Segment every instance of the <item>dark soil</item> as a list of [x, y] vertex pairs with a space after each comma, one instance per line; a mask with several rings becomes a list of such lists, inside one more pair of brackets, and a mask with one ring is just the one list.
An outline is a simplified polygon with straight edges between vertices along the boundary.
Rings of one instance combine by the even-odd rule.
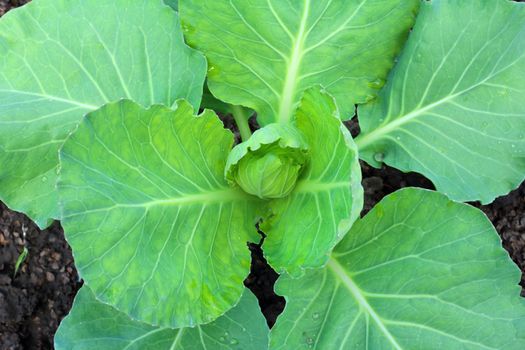
[[31, 0], [0, 0], [0, 16], [1, 16], [11, 9], [22, 5], [30, 1]]
[[[70, 248], [66, 242], [61, 228], [58, 223], [53, 224], [48, 230], [41, 231], [24, 215], [10, 211], [0, 202], [0, 349], [4, 350], [27, 349], [52, 349], [53, 336], [62, 318], [68, 313], [75, 295], [81, 285], [74, 264]], [[25, 246], [29, 252], [16, 275], [14, 273], [16, 261]]]
[[[53, 349], [53, 337], [60, 321], [68, 313], [75, 295], [81, 285], [74, 264], [70, 248], [64, 238], [63, 232], [58, 222], [54, 224], [48, 229], [41, 232], [25, 215], [10, 211], [0, 202], [0, 350], [39, 349]], [[518, 266], [525, 272], [525, 183], [519, 189], [487, 206], [480, 206], [493, 223], [502, 237], [503, 245]], [[367, 212], [386, 195], [398, 189], [409, 186], [413, 186], [433, 189], [432, 184], [419, 174], [405, 174], [391, 168], [375, 169], [363, 164], [363, 185], [365, 189], [365, 206], [362, 214]], [[273, 286], [278, 276], [265, 262], [259, 245], [251, 244], [252, 259], [251, 273], [245, 283], [259, 299], [262, 311], [266, 317], [269, 325], [273, 325], [277, 317], [284, 310], [285, 300], [273, 292]], [[10, 9], [28, 1], [26, 0], [0, 0], [0, 16]], [[22, 266], [14, 277], [15, 263], [24, 246], [30, 251]], [[348, 123], [349, 127], [354, 134], [358, 129], [357, 123]], [[225, 124], [233, 128], [231, 119], [225, 119]], [[520, 283], [525, 288], [525, 278]]]

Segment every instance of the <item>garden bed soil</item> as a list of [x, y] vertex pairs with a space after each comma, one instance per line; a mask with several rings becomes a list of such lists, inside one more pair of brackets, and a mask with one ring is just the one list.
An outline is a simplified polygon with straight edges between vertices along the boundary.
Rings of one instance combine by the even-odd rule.
[[[0, 350], [37, 349], [52, 349], [52, 340], [60, 321], [69, 312], [74, 296], [81, 285], [74, 264], [70, 248], [66, 242], [60, 225], [56, 223], [46, 230], [41, 231], [24, 215], [7, 210], [0, 202]], [[15, 264], [25, 245], [29, 252], [16, 275], [14, 275]]]
[[[75, 295], [82, 284], [78, 278], [70, 248], [66, 241], [60, 223], [55, 223], [48, 229], [41, 231], [25, 215], [11, 211], [0, 202], [0, 350], [34, 349], [53, 349], [53, 337], [62, 318], [69, 312]], [[487, 206], [476, 205], [485, 212], [500, 234], [505, 248], [516, 264], [525, 272], [525, 184], [518, 189]], [[422, 176], [413, 173], [405, 174], [391, 168], [375, 169], [363, 164], [363, 185], [365, 189], [365, 206], [362, 214], [367, 212], [386, 195], [402, 187], [412, 186], [433, 189], [432, 184]], [[273, 292], [273, 286], [278, 276], [265, 262], [259, 245], [250, 244], [253, 260], [250, 274], [245, 283], [258, 298], [263, 312], [269, 324], [273, 325], [277, 316], [284, 310], [285, 300]], [[0, 16], [11, 8], [27, 2], [23, 0], [15, 1], [0, 0]], [[15, 277], [14, 272], [17, 259], [25, 246], [30, 251]], [[347, 123], [354, 135], [358, 129], [357, 123]], [[226, 120], [226, 125], [231, 126], [231, 121]], [[525, 279], [520, 284], [525, 287]]]
[[12, 8], [14, 8], [22, 5], [30, 1], [31, 0], [0, 0], [0, 17]]

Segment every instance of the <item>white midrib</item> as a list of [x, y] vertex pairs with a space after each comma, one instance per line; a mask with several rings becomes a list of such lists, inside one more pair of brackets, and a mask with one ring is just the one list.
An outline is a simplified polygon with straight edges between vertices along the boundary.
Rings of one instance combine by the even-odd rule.
[[358, 147], [359, 151], [361, 151], [368, 146], [386, 134], [387, 134], [404, 124], [432, 109], [453, 100], [457, 97], [469, 92], [474, 89], [486, 83], [493, 78], [513, 65], [513, 63], [496, 72], [491, 74], [482, 80], [471, 86], [461, 91], [448, 95], [441, 99], [422, 108], [417, 108], [409, 113], [391, 122], [377, 128], [366, 135], [358, 136], [355, 140], [355, 142]]
[[363, 310], [368, 313], [377, 325], [380, 330], [396, 350], [403, 350], [402, 348], [393, 336], [389, 331], [383, 322], [380, 317], [371, 306], [363, 295], [362, 291], [360, 289], [354, 282], [339, 263], [339, 262], [332, 257], [328, 262], [328, 266], [337, 276], [343, 283]]
[[180, 342], [181, 338], [182, 340], [182, 335], [185, 329], [183, 328], [181, 328], [177, 334], [170, 348], [170, 350], [175, 350], [177, 346]]
[[133, 345], [134, 345], [143, 340], [155, 334], [166, 330], [168, 328], [164, 328], [160, 327], [160, 328], [155, 329], [142, 335], [141, 336], [134, 339], [123, 348], [123, 350], [127, 350], [128, 349]]
[[196, 194], [187, 194], [176, 197], [129, 204], [117, 204], [110, 206], [78, 212], [73, 214], [64, 216], [64, 218], [69, 218], [90, 213], [107, 211], [119, 208], [144, 208], [148, 210], [153, 207], [160, 206], [176, 206], [197, 204], [226, 203], [224, 202], [246, 201], [251, 200], [250, 196], [246, 195], [242, 192], [233, 190], [229, 188], [225, 188], [215, 191]]
[[233, 201], [245, 198], [236, 191], [232, 190], [229, 188], [225, 188], [223, 189], [211, 192], [207, 192], [196, 194], [189, 194], [178, 197], [171, 198], [155, 200], [147, 202], [136, 204], [132, 204], [128, 206], [149, 207], [165, 205], [180, 205], [202, 203], [224, 202]]
[[0, 89], [0, 92], [5, 93], [10, 93], [37, 97], [41, 97], [49, 100], [54, 101], [60, 102], [73, 105], [84, 108], [90, 110], [94, 110], [99, 108], [100, 106], [93, 105], [84, 103], [70, 99], [63, 98], [56, 96], [41, 93], [11, 89]]
[[428, 111], [453, 99], [462, 93], [458, 93], [456, 94], [447, 96], [447, 97], [428, 105], [421, 109], [417, 109], [378, 128], [367, 134], [360, 137], [356, 138], [355, 142], [359, 150], [362, 150], [380, 138], [384, 135], [389, 133], [393, 131], [402, 125], [423, 114]]
[[293, 111], [294, 103], [294, 99], [296, 91], [301, 63], [303, 57], [304, 43], [306, 35], [306, 27], [310, 6], [310, 0], [305, 0], [299, 31], [293, 45], [291, 56], [286, 75], [280, 102], [278, 116], [279, 123], [280, 122], [286, 123], [290, 118]]

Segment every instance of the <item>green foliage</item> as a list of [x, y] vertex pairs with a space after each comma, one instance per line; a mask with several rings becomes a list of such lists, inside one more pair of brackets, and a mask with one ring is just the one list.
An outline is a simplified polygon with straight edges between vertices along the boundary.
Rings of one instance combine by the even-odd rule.
[[[519, 299], [518, 272], [504, 252], [491, 224], [478, 209], [451, 200], [489, 202], [519, 185], [525, 175], [525, 40], [525, 5], [503, 0], [306, 0], [302, 1], [200, 0], [161, 1], [36, 0], [0, 20], [0, 199], [31, 216], [42, 228], [54, 218], [61, 220], [85, 285], [55, 338], [57, 349], [368, 349], [525, 349], [525, 304]], [[247, 243], [261, 240], [257, 227], [266, 234], [262, 248], [270, 265], [282, 274], [276, 290], [287, 298], [287, 306], [270, 335], [253, 296], [242, 287], [251, 265]], [[429, 177], [443, 194], [409, 188], [388, 196], [363, 219], [357, 219], [364, 205], [359, 157], [376, 167], [384, 162], [405, 171], [417, 171]], [[215, 112], [233, 115], [243, 142], [235, 146], [233, 133], [226, 130]], [[350, 118], [358, 105], [361, 133], [355, 143], [342, 121]], [[204, 86], [206, 63], [202, 54], [186, 46], [184, 39], [207, 56], [209, 90]], [[253, 133], [247, 119], [256, 112], [262, 127]], [[406, 48], [396, 58], [413, 26]]]
[[0, 23], [0, 199], [12, 208], [27, 213], [42, 229], [59, 216], [55, 186], [58, 168], [58, 150], [70, 132], [74, 130], [84, 115], [106, 103], [124, 98], [132, 99], [144, 105], [163, 104], [170, 107], [177, 98], [187, 98], [195, 107], [199, 106], [206, 65], [201, 54], [185, 46], [177, 15], [159, 0], [146, 2], [119, 0], [104, 2], [96, 0], [37, 0], [6, 14]]
[[420, 0], [371, 0], [365, 1], [331, 0], [280, 1], [274, 0], [256, 2], [243, 0], [222, 1], [212, 0], [181, 0], [180, 9], [185, 35], [190, 45], [204, 52], [209, 62], [208, 79], [211, 92], [218, 98], [231, 104], [247, 106], [255, 110], [262, 125], [290, 120], [304, 91], [314, 85], [322, 84], [336, 99], [344, 119], [350, 118], [354, 113], [354, 104], [367, 102], [376, 96], [393, 64], [394, 58], [401, 48], [409, 29], [413, 24]]
[[249, 110], [249, 109], [238, 106], [234, 106], [224, 102], [216, 98], [209, 90], [207, 84], [205, 84], [201, 104], [201, 108], [206, 109], [210, 109], [218, 113], [226, 114], [234, 114], [237, 107], [244, 109], [245, 114], [249, 116], [253, 115], [253, 111]]
[[97, 300], [89, 288], [84, 285], [79, 292], [71, 312], [62, 322], [55, 337], [55, 350], [90, 350], [94, 349], [105, 350], [181, 350], [185, 349], [202, 350], [210, 349], [225, 350], [243, 350], [249, 348], [255, 350], [264, 350], [268, 348], [268, 330], [263, 316], [258, 310], [257, 300], [249, 291], [245, 290], [239, 304], [212, 323], [194, 328], [182, 329], [158, 328], [132, 320], [124, 314]]
[[[214, 113], [208, 110], [196, 118], [188, 102], [179, 102], [174, 111], [161, 105], [145, 109], [130, 101], [125, 100], [107, 105], [88, 115], [63, 146], [60, 153], [61, 171], [58, 183], [62, 213], [62, 220], [68, 241], [75, 252], [75, 259], [78, 270], [98, 298], [141, 321], [166, 327], [182, 327], [209, 322], [221, 315], [236, 303], [242, 293], [242, 281], [248, 274], [250, 256], [245, 242], [257, 242], [260, 238], [255, 228], [258, 217], [286, 203], [280, 200], [264, 202], [234, 186], [229, 186], [224, 176], [228, 154], [233, 144], [233, 134], [224, 129]], [[345, 141], [341, 123], [332, 110], [308, 110], [304, 112], [300, 108], [297, 124], [298, 130], [305, 133], [306, 141], [313, 140], [314, 128], [318, 118], [332, 120], [326, 125], [338, 147], [334, 154], [350, 154], [348, 166], [341, 167], [333, 162], [332, 150], [322, 150], [316, 158], [320, 163], [310, 161], [297, 193], [288, 197], [292, 200], [308, 195], [304, 210], [317, 214], [318, 198], [339, 200], [333, 220], [355, 220], [362, 205], [362, 192], [355, 148], [349, 139]], [[304, 242], [319, 240], [314, 250], [302, 252], [297, 258], [294, 251], [270, 248], [267, 253], [270, 259], [294, 259], [285, 266], [290, 270], [300, 269], [304, 266], [319, 266], [349, 224], [327, 221], [325, 225], [306, 232], [301, 225], [292, 230], [271, 218], [264, 223], [270, 236], [269, 245], [278, 237], [296, 240], [302, 235]], [[316, 89], [302, 102], [306, 107], [321, 106], [329, 98]], [[324, 183], [317, 181], [321, 165], [323, 170], [330, 166], [348, 181], [336, 182], [331, 173]], [[288, 211], [286, 221], [293, 223], [297, 214]], [[359, 197], [354, 202], [353, 188]], [[311, 152], [320, 152], [316, 146]], [[351, 177], [351, 169], [357, 169]]]
[[271, 332], [271, 349], [415, 349], [506, 349], [523, 349], [525, 345], [525, 301], [518, 299], [520, 272], [501, 247], [501, 242], [491, 223], [481, 211], [470, 206], [451, 201], [441, 194], [424, 190], [409, 188], [397, 192], [385, 198], [365, 217], [357, 222], [332, 254], [326, 268], [308, 271], [304, 277], [295, 280], [285, 275], [278, 280], [276, 291], [287, 298], [287, 306]]
[[463, 201], [480, 200], [487, 203], [517, 187], [525, 177], [525, 39], [525, 4], [508, 1], [476, 1], [442, 0], [424, 2], [415, 28], [387, 84], [376, 101], [360, 109], [359, 118], [363, 133], [357, 140], [363, 159], [378, 167], [382, 162], [405, 171], [417, 171], [431, 179], [438, 189], [452, 198]]
[[297, 160], [295, 156], [294, 152], [276, 152], [271, 149], [259, 156], [249, 154], [240, 160], [236, 168], [234, 177], [237, 184], [246, 192], [257, 196], [262, 199], [271, 199], [282, 198], [288, 196], [294, 188], [298, 178], [303, 168], [304, 163], [304, 159]]
[[163, 0], [165, 4], [171, 7], [175, 10], [178, 11], [178, 0]]
[[223, 176], [227, 157], [233, 143], [233, 134], [226, 130], [213, 112], [208, 111], [197, 117], [188, 102], [178, 102], [175, 111], [158, 105], [145, 109], [129, 100], [107, 105], [88, 115], [63, 146], [60, 155], [62, 169], [58, 185], [63, 212], [62, 219], [67, 238], [75, 254], [76, 267], [100, 301], [113, 305], [137, 320], [165, 327], [184, 327], [209, 322], [221, 315], [237, 302], [243, 290], [242, 282], [249, 272], [250, 255], [245, 242], [256, 242], [260, 239], [255, 229], [257, 199], [229, 186]]
[[348, 230], [358, 217], [363, 205], [363, 194], [357, 149], [348, 131], [340, 121], [337, 108], [332, 97], [317, 87], [306, 91], [294, 118], [294, 123], [309, 146], [309, 160], [294, 190], [289, 196], [269, 202], [268, 209], [263, 218], [261, 228], [267, 235], [264, 245], [264, 254], [270, 264], [279, 272], [286, 271], [294, 275], [301, 275], [304, 269], [322, 266], [326, 261], [330, 251]]

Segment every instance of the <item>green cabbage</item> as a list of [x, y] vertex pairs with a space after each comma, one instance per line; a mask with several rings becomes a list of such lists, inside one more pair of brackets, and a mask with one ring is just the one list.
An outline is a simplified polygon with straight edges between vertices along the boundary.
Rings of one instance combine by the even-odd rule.
[[289, 124], [271, 124], [254, 132], [250, 139], [236, 146], [230, 154], [226, 168], [226, 178], [232, 185], [237, 185], [246, 192], [262, 199], [272, 199], [286, 197], [294, 188], [297, 181], [305, 167], [308, 159], [308, 147], [301, 133], [293, 126]]

